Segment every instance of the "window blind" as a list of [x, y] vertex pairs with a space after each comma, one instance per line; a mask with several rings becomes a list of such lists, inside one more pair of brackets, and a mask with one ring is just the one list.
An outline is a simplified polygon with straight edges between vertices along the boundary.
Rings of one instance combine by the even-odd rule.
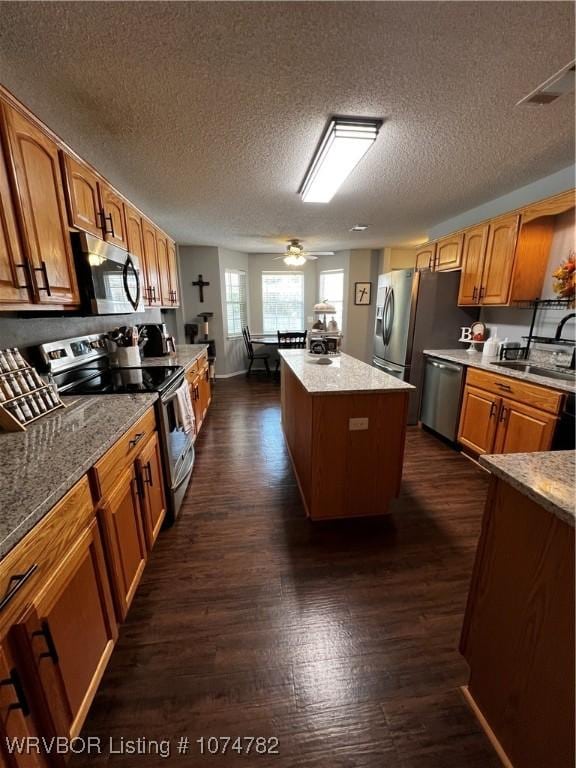
[[242, 328], [247, 325], [247, 305], [246, 272], [239, 270], [225, 269], [226, 315], [227, 338], [231, 338], [241, 335]]
[[304, 308], [304, 273], [292, 272], [262, 272], [262, 294], [263, 332], [267, 334], [274, 334], [278, 331], [303, 331], [305, 327]]
[[321, 271], [319, 277], [319, 302], [326, 301], [334, 306], [336, 310], [336, 315], [327, 316], [327, 322], [333, 317], [336, 321], [340, 330], [342, 330], [343, 314], [344, 284], [344, 269], [338, 269], [336, 270], [329, 270]]

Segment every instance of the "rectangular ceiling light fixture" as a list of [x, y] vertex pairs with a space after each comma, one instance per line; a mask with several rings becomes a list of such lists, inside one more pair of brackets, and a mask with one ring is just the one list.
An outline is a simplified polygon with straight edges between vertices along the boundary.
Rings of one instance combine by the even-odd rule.
[[348, 176], [375, 141], [383, 121], [378, 119], [364, 118], [335, 118], [331, 119], [324, 133], [299, 190], [304, 202], [315, 203], [328, 203]]

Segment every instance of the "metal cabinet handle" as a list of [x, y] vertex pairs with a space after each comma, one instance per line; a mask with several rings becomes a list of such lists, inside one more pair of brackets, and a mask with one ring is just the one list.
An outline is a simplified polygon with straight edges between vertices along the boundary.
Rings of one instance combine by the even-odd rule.
[[[100, 226], [103, 231], [103, 235], [110, 235], [113, 237], [115, 237], [114, 225], [113, 224], [112, 214], [106, 214], [104, 208], [99, 211], [100, 220], [101, 218]], [[108, 221], [110, 225], [110, 229], [106, 226]]]
[[42, 629], [32, 633], [32, 637], [43, 637], [46, 643], [47, 651], [39, 655], [39, 658], [50, 658], [55, 665], [60, 661], [48, 622], [46, 620], [42, 622]]
[[485, 287], [481, 285], [479, 293], [478, 300], [482, 300], [483, 297], [485, 293]]
[[46, 291], [47, 296], [51, 296], [51, 290], [47, 270], [46, 262], [42, 259], [40, 267], [35, 267], [34, 271], [40, 272], [43, 274], [45, 286], [44, 287], [38, 286], [38, 291]]
[[10, 670], [9, 677], [0, 680], [0, 686], [11, 686], [14, 690], [16, 701], [8, 706], [8, 711], [21, 710], [24, 717], [29, 716], [30, 710], [26, 696], [17, 670], [14, 668]]
[[492, 402], [490, 410], [489, 418], [492, 418], [497, 412], [497, 410], [498, 406], [496, 401], [495, 401], [493, 402]]
[[509, 408], [508, 410], [505, 406], [502, 406], [502, 407], [499, 420], [500, 422], [504, 422], [509, 412]]
[[129, 446], [131, 449], [135, 447], [145, 435], [145, 431], [141, 433], [136, 433], [136, 434], [133, 439], [132, 438], [129, 442]]
[[16, 284], [15, 287], [19, 289], [30, 289], [31, 279], [29, 264], [26, 262], [19, 264], [13, 264], [16, 268], [24, 270], [25, 277], [30, 282], [25, 282], [24, 285]]
[[144, 474], [144, 483], [152, 487], [154, 486], [151, 465], [151, 461], [148, 461], [146, 465], [143, 466]]
[[0, 612], [6, 607], [16, 594], [36, 571], [38, 568], [38, 564], [33, 564], [22, 574], [16, 574], [9, 579], [7, 591], [0, 601]]
[[494, 381], [495, 385], [504, 390], [510, 392], [512, 391], [512, 389], [510, 385], [499, 382], [495, 382]]
[[473, 290], [472, 297], [473, 301], [475, 301], [477, 300], [478, 288], [475, 286]]

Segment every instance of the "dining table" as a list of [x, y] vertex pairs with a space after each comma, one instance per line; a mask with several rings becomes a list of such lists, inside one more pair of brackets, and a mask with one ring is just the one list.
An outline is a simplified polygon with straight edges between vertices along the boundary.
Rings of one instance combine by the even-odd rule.
[[277, 335], [265, 334], [251, 334], [251, 340], [254, 344], [258, 344], [270, 346], [278, 346], [278, 339]]

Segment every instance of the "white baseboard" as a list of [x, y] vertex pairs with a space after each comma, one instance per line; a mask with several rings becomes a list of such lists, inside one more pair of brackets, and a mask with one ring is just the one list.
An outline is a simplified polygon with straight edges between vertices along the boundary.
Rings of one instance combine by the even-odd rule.
[[218, 379], [225, 379], [233, 377], [244, 374], [246, 374], [247, 370], [247, 369], [227, 374], [216, 374], [215, 378]]

